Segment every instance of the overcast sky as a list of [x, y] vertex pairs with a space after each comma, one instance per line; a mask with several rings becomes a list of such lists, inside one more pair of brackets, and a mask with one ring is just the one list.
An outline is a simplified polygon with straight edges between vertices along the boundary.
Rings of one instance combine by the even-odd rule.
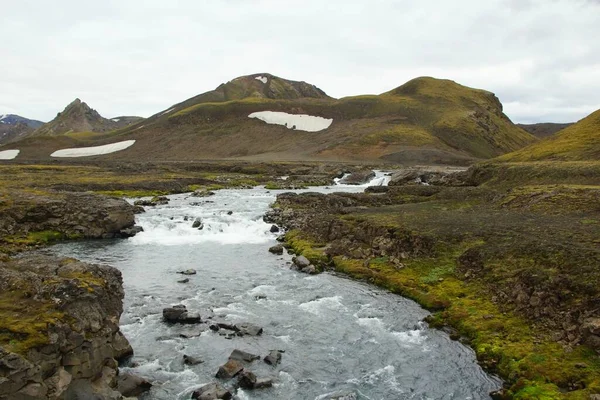
[[45, 121], [50, 120], [77, 96], [108, 118], [120, 115], [148, 116], [238, 76], [267, 71], [284, 78], [308, 81], [335, 97], [388, 91], [415, 77], [424, 75], [452, 79], [462, 84], [492, 91], [500, 98], [509, 117], [516, 122], [564, 122], [577, 120], [600, 108], [600, 0], [457, 0], [453, 1], [431, 0], [309, 0], [297, 1], [275, 0], [159, 0], [54, 0], [0, 0], [0, 113], [12, 113]]

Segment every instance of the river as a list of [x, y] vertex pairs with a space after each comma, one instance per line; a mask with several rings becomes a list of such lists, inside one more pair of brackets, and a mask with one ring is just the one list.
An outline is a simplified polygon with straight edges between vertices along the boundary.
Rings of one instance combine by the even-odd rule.
[[[265, 356], [272, 349], [284, 350], [281, 365], [273, 367], [258, 359], [249, 368], [260, 377], [273, 377], [276, 381], [272, 388], [251, 391], [237, 390], [239, 399], [327, 399], [332, 393], [349, 392], [361, 399], [489, 399], [489, 392], [502, 386], [500, 380], [485, 373], [478, 365], [473, 351], [439, 331], [430, 329], [421, 321], [428, 313], [412, 301], [388, 293], [375, 287], [331, 273], [310, 276], [289, 270], [290, 255], [276, 256], [266, 250], [276, 243], [277, 233], [271, 233], [262, 216], [280, 191], [256, 188], [240, 190], [218, 190], [214, 196], [203, 198], [191, 197], [187, 194], [169, 196], [169, 204], [152, 208], [137, 216], [137, 222], [145, 231], [127, 240], [82, 241], [62, 243], [49, 248], [52, 253], [116, 267], [122, 271], [125, 289], [124, 312], [121, 319], [121, 328], [135, 350], [134, 367], [123, 368], [143, 376], [155, 384], [143, 399], [189, 399], [194, 389], [212, 381], [219, 366], [224, 364], [234, 348]], [[207, 329], [198, 337], [184, 338], [179, 335], [195, 328], [191, 326], [166, 325], [162, 320], [162, 308], [180, 303], [206, 317], [234, 323], [249, 322], [264, 327], [262, 336], [227, 337]], [[362, 191], [366, 186], [336, 186], [309, 189], [322, 192], [344, 191], [351, 192]], [[183, 354], [198, 357], [205, 362], [194, 366], [183, 365]], [[177, 283], [184, 277], [176, 272], [191, 268], [198, 272], [185, 283]], [[201, 218], [204, 225], [202, 231], [191, 227], [195, 218]], [[386, 178], [379, 172], [372, 184], [386, 184]], [[232, 387], [232, 382], [224, 382], [226, 387]]]

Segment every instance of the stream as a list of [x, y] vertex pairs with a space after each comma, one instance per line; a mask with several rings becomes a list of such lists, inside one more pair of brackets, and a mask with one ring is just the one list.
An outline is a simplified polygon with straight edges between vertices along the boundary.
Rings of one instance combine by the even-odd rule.
[[[274, 378], [274, 387], [252, 390], [236, 389], [238, 399], [327, 399], [337, 393], [352, 393], [359, 399], [489, 399], [489, 392], [502, 386], [500, 380], [485, 373], [478, 365], [473, 351], [439, 331], [430, 329], [421, 321], [429, 313], [414, 302], [369, 285], [331, 273], [309, 276], [289, 269], [291, 255], [276, 256], [267, 251], [280, 233], [270, 233], [270, 225], [263, 222], [262, 217], [280, 191], [253, 188], [218, 190], [214, 196], [199, 198], [184, 194], [169, 196], [170, 204], [149, 208], [136, 219], [145, 231], [130, 239], [68, 242], [50, 247], [49, 252], [95, 263], [112, 265], [122, 272], [125, 286], [124, 312], [121, 318], [121, 329], [134, 348], [133, 366], [124, 368], [153, 382], [154, 386], [142, 399], [190, 399], [193, 391], [204, 384], [216, 381], [215, 373], [235, 348], [263, 356], [275, 349], [284, 351], [280, 365], [273, 367], [258, 359], [248, 366], [257, 376]], [[248, 322], [261, 326], [265, 332], [259, 336], [230, 337], [206, 328], [200, 335], [199, 327], [187, 325], [169, 325], [162, 321], [162, 309], [175, 304], [185, 304], [190, 311], [199, 311], [202, 317], [232, 323]], [[294, 191], [353, 192], [363, 191], [366, 186], [337, 185]], [[183, 365], [183, 354], [200, 358], [205, 362], [193, 366]], [[370, 185], [386, 184], [388, 177], [379, 172]], [[184, 277], [176, 272], [194, 268], [198, 274]], [[203, 229], [191, 228], [196, 217], [202, 219]], [[195, 330], [199, 336], [186, 338], [179, 336]], [[234, 391], [235, 379], [222, 384]], [[184, 278], [189, 278], [189, 283], [177, 283]]]

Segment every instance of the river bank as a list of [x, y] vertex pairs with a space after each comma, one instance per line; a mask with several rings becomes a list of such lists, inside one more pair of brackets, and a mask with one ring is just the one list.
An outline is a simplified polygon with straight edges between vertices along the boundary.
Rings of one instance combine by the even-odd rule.
[[[565, 398], [588, 399], [600, 392], [600, 366], [597, 353], [600, 343], [598, 333], [598, 286], [600, 266], [597, 243], [600, 236], [597, 203], [600, 191], [597, 186], [554, 185], [520, 186], [488, 185], [475, 168], [437, 186], [417, 184], [411, 181], [367, 194], [281, 194], [266, 220], [289, 228], [286, 236], [287, 246], [295, 252], [304, 255], [323, 269], [331, 269], [374, 284], [415, 300], [435, 313], [427, 321], [434, 326], [449, 329], [454, 338], [463, 340], [474, 348], [481, 364], [508, 380], [506, 390], [495, 394], [496, 398]], [[479, 177], [481, 181], [473, 185], [472, 176]]]

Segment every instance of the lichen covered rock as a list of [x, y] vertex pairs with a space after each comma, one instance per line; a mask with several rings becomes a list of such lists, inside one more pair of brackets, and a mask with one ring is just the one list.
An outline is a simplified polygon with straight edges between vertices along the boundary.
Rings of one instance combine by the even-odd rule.
[[79, 396], [97, 395], [104, 399], [120, 399], [121, 395], [115, 391], [118, 361], [132, 354], [131, 346], [119, 330], [118, 322], [122, 311], [123, 290], [121, 273], [116, 268], [89, 264], [70, 259], [59, 259], [51, 257], [30, 255], [19, 258], [0, 262], [0, 398], [21, 398], [54, 399], [62, 398], [68, 393]]

